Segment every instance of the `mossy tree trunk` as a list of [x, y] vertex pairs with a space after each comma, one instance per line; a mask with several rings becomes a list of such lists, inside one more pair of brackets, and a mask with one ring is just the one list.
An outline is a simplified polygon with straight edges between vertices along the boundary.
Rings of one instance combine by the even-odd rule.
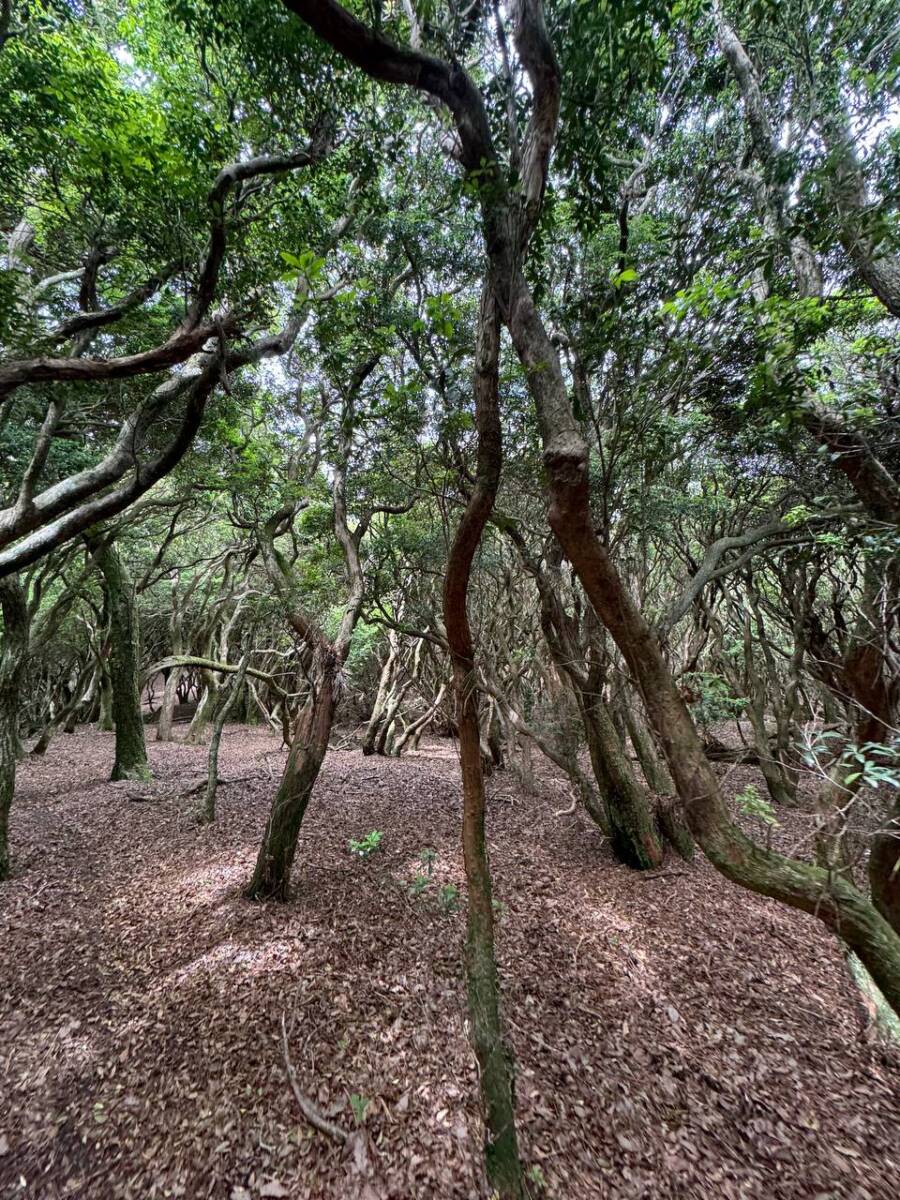
[[324, 662], [305, 705], [298, 716], [285, 769], [269, 815], [252, 878], [244, 892], [248, 899], [287, 901], [291, 873], [301, 827], [315, 783], [327, 752], [337, 701], [336, 665], [333, 659]]
[[101, 537], [90, 538], [89, 544], [102, 578], [109, 623], [109, 669], [112, 699], [112, 715], [115, 731], [115, 751], [111, 780], [149, 779], [151, 775], [147, 756], [140, 700], [140, 626], [134, 589], [129, 575], [116, 548]]
[[503, 1036], [494, 945], [494, 919], [491, 879], [485, 836], [485, 790], [473, 639], [467, 613], [468, 588], [473, 559], [494, 504], [501, 471], [502, 448], [498, 396], [499, 316], [489, 284], [482, 293], [476, 352], [475, 387], [478, 446], [476, 480], [450, 550], [444, 583], [443, 614], [452, 665], [463, 794], [463, 850], [467, 889], [467, 928], [465, 962], [471, 1035], [478, 1064], [485, 1125], [485, 1161], [489, 1184], [502, 1200], [519, 1200], [524, 1194], [515, 1120], [512, 1060]]
[[8, 840], [8, 823], [15, 787], [17, 762], [19, 754], [18, 717], [21, 683], [28, 651], [30, 618], [24, 590], [15, 575], [0, 579], [0, 607], [3, 619], [2, 645], [0, 649], [0, 880], [7, 878], [10, 871], [10, 856]]

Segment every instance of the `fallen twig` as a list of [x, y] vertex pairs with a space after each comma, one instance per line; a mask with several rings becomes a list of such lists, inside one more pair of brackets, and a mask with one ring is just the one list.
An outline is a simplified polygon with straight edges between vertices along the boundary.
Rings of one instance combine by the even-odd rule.
[[338, 1126], [327, 1119], [314, 1103], [300, 1089], [295, 1069], [290, 1059], [288, 1038], [284, 1012], [281, 1017], [282, 1048], [285, 1068], [288, 1082], [301, 1113], [308, 1123], [316, 1129], [342, 1145], [346, 1145], [350, 1136]]

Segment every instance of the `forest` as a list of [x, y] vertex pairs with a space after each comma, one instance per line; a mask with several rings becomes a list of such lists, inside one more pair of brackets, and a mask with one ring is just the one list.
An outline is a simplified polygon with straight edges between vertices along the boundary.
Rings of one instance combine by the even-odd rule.
[[895, 1200], [900, 1178], [900, 10], [891, 0], [0, 0], [0, 1198], [411, 1200]]

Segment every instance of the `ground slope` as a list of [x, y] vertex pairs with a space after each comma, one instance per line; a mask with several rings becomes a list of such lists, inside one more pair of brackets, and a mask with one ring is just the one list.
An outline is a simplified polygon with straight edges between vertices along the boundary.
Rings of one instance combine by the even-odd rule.
[[[398, 762], [339, 752], [330, 754], [304, 826], [292, 904], [262, 907], [241, 900], [283, 758], [268, 734], [233, 727], [223, 741], [219, 821], [210, 829], [192, 823], [192, 801], [170, 797], [205, 769], [205, 750], [178, 744], [149, 746], [157, 780], [149, 803], [127, 799], [137, 785], [108, 783], [112, 736], [88, 730], [56, 740], [45, 760], [23, 765], [11, 828], [17, 872], [0, 890], [0, 1196], [117, 1198], [396, 1197], [476, 1197], [482, 1189], [475, 1070], [465, 1035], [459, 956], [463, 923], [446, 886], [462, 887], [458, 769], [447, 745]], [[604, 1197], [895, 1198], [900, 1170], [900, 1108], [896, 1057], [865, 1040], [859, 1009], [835, 944], [813, 920], [737, 890], [701, 864], [640, 876], [614, 864], [597, 831], [580, 815], [553, 815], [566, 803], [549, 779], [527, 796], [503, 772], [492, 778], [490, 819], [505, 1015], [517, 1063], [517, 1105], [534, 1194], [568, 1200]], [[300, 1120], [285, 1081], [279, 1037], [284, 1013], [300, 1084], [348, 1130], [363, 1102], [371, 1153], [364, 1169]], [[435, 848], [434, 882], [417, 897], [409, 888], [426, 846]], [[350, 856], [347, 839], [383, 830], [382, 848], [367, 861]]]

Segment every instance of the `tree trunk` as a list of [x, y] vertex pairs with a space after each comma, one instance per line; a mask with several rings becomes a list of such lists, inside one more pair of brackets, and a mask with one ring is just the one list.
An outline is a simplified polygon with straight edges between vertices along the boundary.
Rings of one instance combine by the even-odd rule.
[[102, 576], [109, 621], [110, 656], [109, 661], [112, 697], [112, 713], [115, 730], [115, 756], [111, 780], [149, 779], [151, 775], [146, 752], [144, 727], [140, 702], [140, 628], [136, 602], [131, 580], [115, 547], [93, 538], [89, 543]]
[[97, 722], [98, 731], [106, 731], [110, 732], [114, 730], [113, 707], [113, 692], [110, 674], [106, 659], [98, 667], [99, 676], [98, 691], [99, 712]]
[[476, 352], [475, 387], [478, 446], [476, 481], [450, 550], [444, 584], [443, 613], [452, 664], [463, 793], [463, 849], [467, 888], [467, 933], [465, 959], [471, 1036], [478, 1064], [485, 1125], [485, 1163], [489, 1183], [501, 1200], [520, 1200], [524, 1193], [515, 1122], [512, 1064], [501, 1026], [498, 980], [494, 949], [494, 919], [490, 871], [485, 838], [485, 794], [473, 640], [467, 613], [467, 598], [472, 562], [493, 507], [500, 476], [502, 449], [498, 398], [499, 318], [489, 285], [482, 292]]
[[202, 671], [203, 687], [198, 705], [185, 736], [185, 743], [193, 745], [202, 744], [205, 739], [207, 729], [216, 707], [218, 684], [212, 671]]
[[3, 637], [0, 652], [0, 882], [8, 877], [10, 870], [10, 857], [8, 841], [8, 820], [14, 793], [19, 747], [18, 724], [19, 697], [29, 640], [29, 615], [24, 591], [15, 575], [0, 579], [0, 606], [3, 618]]
[[336, 708], [337, 694], [336, 665], [333, 660], [326, 662], [313, 690], [298, 718], [282, 780], [273, 802], [252, 878], [244, 893], [248, 899], [285, 901], [288, 897], [290, 879], [299, 833], [308, 803], [327, 751]]
[[389, 651], [380, 674], [379, 683], [375, 701], [362, 745], [362, 752], [364, 756], [369, 756], [375, 753], [377, 740], [390, 690], [390, 685], [398, 652], [398, 646], [396, 635], [392, 632], [389, 636]]
[[408, 744], [412, 750], [417, 748], [418, 741], [427, 725], [433, 720], [442, 703], [447, 686], [442, 682], [436, 697], [424, 714], [412, 722], [396, 740], [391, 751], [393, 756], [400, 757]]
[[48, 720], [30, 752], [32, 757], [42, 757], [48, 749], [57, 730], [61, 727], [68, 733], [74, 732], [77, 716], [84, 699], [84, 689], [89, 676], [94, 670], [94, 665], [90, 660], [77, 678], [73, 692], [68, 702], [60, 708], [52, 718]]
[[654, 813], [647, 794], [640, 786], [617, 733], [607, 706], [594, 687], [580, 693], [578, 697], [595, 777], [606, 807], [612, 849], [618, 860], [631, 867], [640, 870], [655, 868], [662, 864], [663, 850]]
[[[156, 737], [156, 741], [167, 742], [172, 741], [172, 734], [178, 687], [181, 672], [179, 668], [173, 667], [168, 672], [165, 680], [163, 696], [159, 712]], [[172, 653], [181, 653], [180, 649]]]
[[245, 653], [240, 661], [237, 672], [231, 681], [220, 688], [217, 709], [212, 722], [212, 730], [208, 755], [208, 774], [203, 807], [198, 814], [198, 821], [202, 823], [212, 823], [215, 819], [215, 805], [218, 782], [218, 756], [224, 725], [234, 707], [243, 687], [249, 662], [249, 653]]
[[546, 454], [552, 495], [550, 514], [551, 526], [578, 574], [593, 605], [619, 647], [639, 685], [647, 711], [658, 734], [692, 832], [714, 866], [734, 882], [816, 915], [857, 953], [892, 1006], [900, 1013], [900, 938], [873, 906], [850, 884], [820, 868], [790, 859], [756, 845], [732, 822], [690, 716], [651, 629], [636, 608], [594, 532], [589, 507], [585, 449], [570, 441]]

